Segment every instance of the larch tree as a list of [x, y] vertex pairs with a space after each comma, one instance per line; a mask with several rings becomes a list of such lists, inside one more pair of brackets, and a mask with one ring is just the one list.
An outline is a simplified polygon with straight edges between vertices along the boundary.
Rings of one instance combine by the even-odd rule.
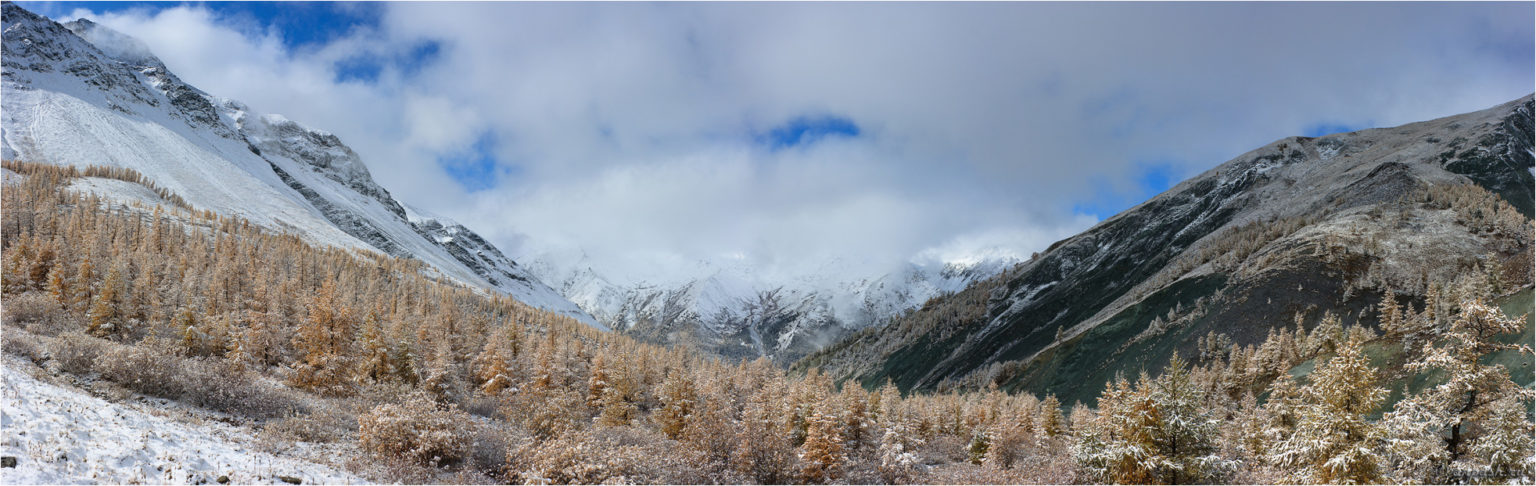
[[351, 372], [349, 347], [352, 342], [355, 324], [351, 309], [342, 302], [337, 290], [337, 281], [327, 278], [309, 302], [307, 315], [293, 340], [302, 355], [291, 383], [302, 388], [338, 394]]
[[662, 407], [652, 414], [652, 418], [660, 428], [661, 432], [671, 439], [676, 439], [680, 438], [689, 419], [698, 405], [698, 394], [692, 379], [677, 369], [673, 369], [668, 374], [662, 385], [660, 397]]
[[118, 268], [113, 265], [91, 303], [88, 315], [89, 322], [86, 332], [98, 337], [106, 337], [120, 332], [123, 325], [120, 321], [120, 309], [122, 305], [123, 279]]
[[917, 431], [916, 421], [912, 416], [897, 387], [888, 379], [879, 392], [878, 426], [882, 431], [877, 451], [880, 459], [879, 473], [888, 483], [895, 484], [906, 480], [915, 474], [918, 461], [916, 450], [924, 443]]
[[[781, 484], [792, 480], [795, 461], [794, 448], [786, 431], [787, 427], [783, 420], [785, 407], [784, 398], [787, 387], [780, 376], [767, 376], [759, 382], [760, 387], [748, 396], [742, 411], [742, 419], [736, 435], [737, 454], [734, 459], [737, 471], [761, 484]], [[766, 370], [766, 360], [761, 360], [753, 365]]]
[[[1504, 365], [1485, 362], [1488, 355], [1500, 351], [1511, 350], [1530, 356], [1531, 346], [1498, 342], [1497, 337], [1520, 331], [1525, 317], [1509, 319], [1496, 307], [1476, 300], [1462, 304], [1454, 318], [1449, 318], [1442, 305], [1432, 305], [1447, 324], [1439, 338], [1424, 344], [1422, 358], [1408, 364], [1407, 369], [1417, 372], [1435, 372], [1444, 377], [1444, 381], [1407, 398], [1383, 419], [1392, 426], [1391, 435], [1397, 446], [1404, 451], [1394, 457], [1421, 462], [1408, 454], [1427, 449], [1438, 441], [1444, 453], [1419, 457], [1442, 457], [1442, 464], [1463, 471], [1479, 471], [1529, 477], [1532, 467], [1528, 456], [1514, 463], [1502, 451], [1530, 449], [1535, 439], [1526, 412], [1536, 391], [1514, 383]], [[1423, 464], [1409, 464], [1417, 470], [1431, 470]], [[1444, 477], [1431, 477], [1418, 480], [1440, 480]]]
[[1363, 343], [1358, 339], [1349, 339], [1335, 347], [1337, 354], [1322, 364], [1309, 375], [1310, 383], [1300, 388], [1301, 404], [1295, 431], [1271, 453], [1271, 461], [1283, 467], [1291, 468], [1291, 475], [1286, 479], [1299, 483], [1325, 483], [1358, 484], [1378, 482], [1383, 478], [1379, 451], [1375, 448], [1383, 436], [1379, 426], [1367, 419], [1367, 415], [1375, 411], [1386, 397], [1388, 391], [1375, 385], [1377, 373], [1363, 353]]
[[1171, 484], [1217, 482], [1230, 472], [1235, 464], [1219, 455], [1219, 429], [1221, 422], [1204, 406], [1206, 399], [1201, 389], [1197, 387], [1185, 362], [1176, 353], [1160, 377], [1153, 379], [1143, 374], [1134, 388], [1123, 379], [1109, 386], [1101, 396], [1099, 416], [1074, 450], [1080, 464], [1102, 481]]
[[810, 413], [806, 437], [800, 457], [802, 462], [800, 479], [807, 483], [828, 483], [841, 477], [841, 469], [847, 458], [845, 439], [842, 435], [842, 425], [839, 417], [825, 406], [818, 406]]
[[1067, 422], [1061, 411], [1061, 403], [1053, 393], [1039, 402], [1039, 428], [1041, 433], [1048, 437], [1054, 437], [1065, 432], [1067, 428]]

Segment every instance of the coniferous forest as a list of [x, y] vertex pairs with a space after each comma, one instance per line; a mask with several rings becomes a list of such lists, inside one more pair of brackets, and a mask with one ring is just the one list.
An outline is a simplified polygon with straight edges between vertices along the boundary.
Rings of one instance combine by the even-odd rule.
[[[257, 429], [266, 449], [297, 442], [327, 444], [347, 457], [348, 467], [373, 481], [417, 483], [803, 483], [807, 484], [1002, 483], [1525, 483], [1535, 482], [1531, 377], [1530, 274], [1470, 269], [1452, 281], [1428, 283], [1426, 298], [1386, 298], [1372, 312], [1376, 326], [1344, 326], [1336, 315], [1285, 323], [1257, 345], [1240, 346], [1217, 332], [1202, 338], [1199, 354], [1174, 357], [1165, 368], [1123, 373], [1104, 386], [1092, 403], [1064, 403], [1055, 397], [1005, 392], [984, 381], [935, 392], [904, 393], [892, 384], [867, 389], [850, 380], [839, 384], [815, 368], [790, 373], [764, 359], [737, 363], [683, 349], [642, 343], [510, 300], [429, 277], [420, 263], [371, 253], [324, 248], [192, 207], [131, 170], [5, 162], [3, 233], [4, 350], [58, 376], [126, 394], [174, 399]], [[1417, 204], [1442, 207], [1491, 228], [1531, 229], [1531, 222], [1478, 186], [1465, 185], [1420, 194]], [[140, 184], [163, 203], [152, 206], [100, 199], [66, 187], [86, 177]]]

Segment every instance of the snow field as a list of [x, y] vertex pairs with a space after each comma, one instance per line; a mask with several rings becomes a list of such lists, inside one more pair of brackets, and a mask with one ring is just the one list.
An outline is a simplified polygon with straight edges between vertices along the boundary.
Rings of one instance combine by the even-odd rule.
[[0, 484], [216, 484], [221, 475], [233, 484], [285, 484], [282, 477], [301, 480], [303, 484], [363, 484], [367, 481], [336, 468], [295, 457], [279, 456], [253, 449], [256, 438], [244, 429], [209, 420], [199, 424], [184, 423], [136, 406], [105, 401], [81, 390], [45, 383], [27, 373], [31, 365], [7, 356], [0, 374], [0, 456], [17, 458], [16, 468], [0, 468]]

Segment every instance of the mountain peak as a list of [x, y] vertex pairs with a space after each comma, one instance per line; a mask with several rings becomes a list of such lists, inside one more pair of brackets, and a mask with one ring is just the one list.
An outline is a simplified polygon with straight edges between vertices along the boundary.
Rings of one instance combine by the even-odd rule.
[[104, 26], [85, 18], [82, 18], [61, 24], [67, 29], [94, 46], [110, 58], [134, 66], [164, 68], [164, 64], [154, 55], [148, 45], [138, 39]]
[[599, 327], [591, 317], [525, 272], [485, 240], [464, 228], [412, 224], [401, 204], [373, 180], [362, 158], [332, 133], [308, 128], [281, 116], [261, 114], [236, 101], [210, 95], [181, 81], [139, 40], [86, 19], [60, 24], [5, 2], [3, 55], [4, 127], [0, 142], [5, 157], [58, 165], [97, 165], [132, 169], [201, 210], [244, 219], [275, 232], [295, 234], [318, 244], [347, 249], [371, 250], [424, 262], [423, 272], [468, 286], [504, 293], [530, 305], [566, 315]]

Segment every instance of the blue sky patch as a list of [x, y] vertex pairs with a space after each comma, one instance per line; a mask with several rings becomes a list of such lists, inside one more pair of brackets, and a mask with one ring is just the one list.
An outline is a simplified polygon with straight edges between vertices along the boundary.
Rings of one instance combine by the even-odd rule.
[[441, 50], [441, 45], [433, 41], [423, 41], [402, 52], [396, 53], [391, 56], [367, 55], [350, 58], [335, 63], [336, 75], [335, 79], [339, 82], [358, 81], [369, 83], [376, 83], [386, 66], [394, 66], [404, 75], [416, 74], [425, 66], [437, 58]]
[[1134, 186], [1128, 193], [1124, 187], [1117, 187], [1109, 178], [1097, 177], [1092, 181], [1094, 195], [1091, 200], [1077, 203], [1072, 208], [1075, 213], [1092, 215], [1098, 219], [1103, 220], [1149, 199], [1165, 191], [1180, 182], [1179, 173], [1175, 168], [1175, 164], [1169, 161], [1156, 161], [1152, 162], [1139, 162], [1135, 165]]
[[1303, 131], [1303, 136], [1310, 137], [1319, 137], [1333, 134], [1351, 132], [1371, 128], [1371, 124], [1359, 125], [1355, 125], [1332, 123], [1318, 123], [1307, 126]]
[[805, 116], [797, 117], [756, 137], [758, 143], [776, 151], [792, 147], [810, 145], [829, 137], [855, 138], [861, 134], [861, 128], [849, 118], [832, 115], [822, 115], [818, 116]]
[[350, 34], [356, 28], [378, 26], [382, 19], [384, 5], [367, 2], [135, 2], [88, 1], [84, 2], [21, 2], [24, 7], [51, 18], [68, 15], [77, 8], [100, 13], [118, 13], [130, 11], [144, 11], [155, 13], [165, 9], [183, 6], [207, 9], [221, 22], [252, 22], [264, 29], [274, 30], [280, 34], [285, 48], [292, 50], [303, 47], [324, 44]]
[[437, 164], [460, 185], [470, 192], [478, 192], [496, 187], [500, 177], [506, 171], [501, 169], [496, 161], [495, 152], [498, 143], [494, 133], [486, 132], [480, 135], [469, 149], [460, 153], [438, 157]]

